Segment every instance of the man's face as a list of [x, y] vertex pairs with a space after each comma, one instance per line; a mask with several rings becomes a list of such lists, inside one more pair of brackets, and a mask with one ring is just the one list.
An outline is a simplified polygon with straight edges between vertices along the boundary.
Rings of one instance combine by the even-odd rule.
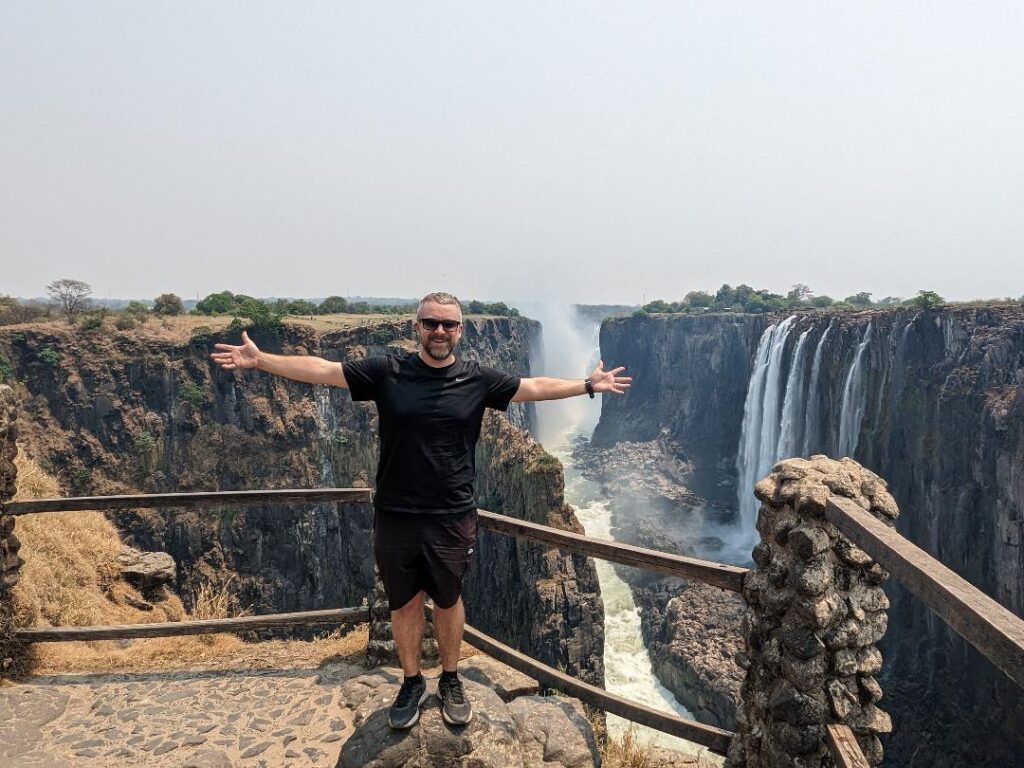
[[[423, 350], [433, 358], [437, 360], [444, 360], [451, 355], [461, 339], [462, 331], [461, 321], [459, 308], [454, 305], [444, 305], [431, 302], [423, 305], [420, 317], [416, 324], [416, 328], [420, 344]], [[438, 324], [434, 330], [427, 330], [423, 321], [430, 321], [453, 322], [460, 324], [452, 330], [446, 330], [442, 324]]]

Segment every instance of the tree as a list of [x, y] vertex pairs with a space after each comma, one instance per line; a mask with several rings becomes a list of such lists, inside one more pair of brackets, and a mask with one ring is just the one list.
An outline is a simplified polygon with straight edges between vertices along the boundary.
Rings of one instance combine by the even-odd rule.
[[911, 305], [918, 309], [929, 310], [942, 306], [945, 302], [944, 298], [934, 291], [921, 290], [915, 298], [911, 299]]
[[149, 309], [144, 303], [137, 301], [130, 301], [124, 308], [122, 312], [137, 321], [142, 321], [149, 315]]
[[691, 291], [685, 295], [684, 300], [689, 306], [702, 308], [711, 307], [714, 301], [714, 296], [704, 291]]
[[199, 314], [210, 315], [226, 314], [234, 311], [238, 304], [238, 301], [233, 293], [229, 291], [221, 291], [223, 292], [208, 295], [203, 299], [197, 302], [195, 309]]
[[46, 286], [47, 293], [60, 307], [69, 323], [74, 323], [77, 317], [88, 307], [91, 288], [86, 282], [65, 278], [57, 280]]
[[348, 308], [348, 303], [345, 298], [338, 296], [329, 296], [322, 301], [318, 307], [318, 314], [338, 314], [347, 312]]
[[182, 300], [179, 296], [173, 293], [164, 293], [154, 299], [153, 313], [157, 315], [164, 316], [174, 316], [184, 314], [184, 308]]
[[876, 306], [883, 307], [897, 307], [904, 303], [904, 299], [902, 297], [892, 296], [888, 296], [876, 302]]
[[825, 295], [820, 295], [811, 299], [811, 306], [818, 308], [827, 308], [832, 306], [835, 302], [832, 297]]
[[809, 301], [814, 294], [806, 284], [799, 283], [794, 285], [792, 289], [787, 294], [787, 299], [794, 302], [801, 303]]
[[868, 307], [872, 306], [871, 293], [867, 292], [861, 292], [848, 297], [843, 301], [855, 307]]

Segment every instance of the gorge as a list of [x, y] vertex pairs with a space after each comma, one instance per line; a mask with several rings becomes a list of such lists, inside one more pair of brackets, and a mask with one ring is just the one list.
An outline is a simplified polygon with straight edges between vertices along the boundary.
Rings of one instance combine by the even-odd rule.
[[[629, 396], [606, 401], [593, 439], [597, 448], [669, 439], [688, 468], [687, 487], [699, 497], [677, 508], [675, 516], [741, 521], [732, 530], [737, 549], [754, 542], [753, 519], [758, 506], [749, 489], [784, 453], [850, 455], [886, 480], [902, 511], [898, 531], [1020, 616], [1023, 612], [1024, 562], [1020, 549], [1024, 485], [1024, 315], [1018, 306], [953, 308], [922, 312], [903, 310], [770, 316], [720, 315], [630, 317], [605, 321], [601, 334], [601, 355], [629, 367], [636, 380]], [[895, 729], [887, 745], [886, 765], [1011, 765], [1020, 751], [1024, 704], [1016, 687], [894, 583], [889, 585], [892, 607], [889, 631], [881, 645], [885, 660], [883, 682]], [[683, 522], [662, 508], [656, 516], [664, 532], [681, 548], [694, 546]]]

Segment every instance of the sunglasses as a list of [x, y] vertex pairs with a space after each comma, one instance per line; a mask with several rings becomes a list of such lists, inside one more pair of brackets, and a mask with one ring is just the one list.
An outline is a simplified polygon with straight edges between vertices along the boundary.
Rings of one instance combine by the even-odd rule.
[[424, 329], [428, 331], [436, 331], [440, 325], [446, 332], [450, 332], [454, 331], [460, 327], [461, 322], [454, 320], [440, 320], [432, 318], [422, 318], [418, 321]]

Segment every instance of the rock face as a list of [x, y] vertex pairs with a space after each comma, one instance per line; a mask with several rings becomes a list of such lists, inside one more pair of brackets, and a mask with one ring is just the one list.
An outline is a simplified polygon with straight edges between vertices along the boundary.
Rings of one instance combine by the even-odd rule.
[[[21, 411], [22, 439], [33, 455], [46, 461], [73, 495], [296, 487], [369, 486], [376, 472], [376, 410], [372, 404], [352, 402], [347, 391], [291, 382], [256, 371], [225, 372], [214, 366], [208, 356], [216, 341], [237, 342], [235, 335], [200, 332], [187, 341], [154, 327], [106, 334], [89, 334], [63, 325], [50, 324], [18, 329], [0, 328], [0, 352], [11, 364], [13, 376], [24, 383]], [[176, 586], [186, 600], [204, 581], [229, 582], [239, 604], [257, 613], [358, 605], [373, 595], [372, 507], [359, 504], [273, 504], [194, 510], [138, 510], [116, 514], [115, 521], [134, 547], [168, 553], [178, 565]], [[587, 563], [555, 553], [539, 557], [536, 573], [526, 567], [494, 572], [485, 627], [490, 634], [555, 666], [580, 667], [600, 680], [601, 637], [589, 629], [602, 624], [599, 599], [588, 595]], [[340, 361], [412, 347], [410, 321], [323, 332], [291, 323], [277, 332], [253, 331], [252, 339], [266, 351], [316, 355]], [[540, 327], [532, 320], [513, 319], [468, 319], [461, 354], [507, 371], [528, 375], [530, 354]], [[551, 480], [542, 474], [518, 473], [520, 506], [501, 473], [515, 474], [518, 455], [508, 454], [506, 463], [481, 461], [481, 484], [488, 489], [487, 502], [496, 512], [546, 515], [550, 506], [572, 526], [571, 514], [551, 497]], [[540, 574], [580, 573], [581, 588], [555, 597], [552, 584], [535, 584]], [[509, 409], [505, 425], [531, 426], [533, 410], [518, 403]], [[493, 600], [493, 596], [526, 593], [519, 603]], [[537, 645], [518, 645], [536, 624]], [[589, 603], [572, 605], [578, 593]]]
[[[534, 543], [481, 529], [476, 566], [468, 572], [464, 588], [468, 622], [487, 634], [515, 638], [511, 643], [537, 659], [596, 685], [603, 685], [604, 613], [596, 570], [592, 559], [563, 553]], [[564, 481], [561, 464], [542, 449], [540, 445], [493, 414], [485, 420], [478, 452], [478, 499], [482, 509], [499, 510], [513, 517], [582, 534], [583, 528], [563, 498]]]
[[[859, 383], [862, 397], [847, 426], [846, 445], [853, 445], [852, 457], [885, 479], [901, 510], [898, 531], [1018, 615], [1024, 614], [1024, 325], [1024, 312], [1018, 307], [962, 308], [923, 312], [905, 310], [801, 314], [794, 323], [780, 357], [783, 373], [790, 372], [801, 333], [808, 331], [808, 353], [821, 347], [819, 377], [811, 403], [819, 415], [805, 435], [808, 451], [838, 456], [843, 404], [856, 383], [849, 376], [860, 345], [864, 345]], [[759, 340], [766, 327], [784, 318], [775, 316], [704, 315], [627, 318], [605, 321], [601, 333], [602, 357], [627, 365], [635, 381], [627, 396], [605, 400], [594, 442], [605, 447], [621, 440], [653, 441], [665, 428], [693, 469], [689, 488], [710, 501], [736, 508], [736, 463], [746, 396]], [[1003, 767], [1024, 749], [1024, 697], [1016, 687], [896, 583], [887, 586], [892, 603], [890, 631], [880, 644], [887, 661], [882, 674], [895, 727], [887, 742], [887, 764], [926, 764], [942, 768], [967, 764]], [[808, 354], [800, 380], [809, 389], [813, 357]]]
[[570, 768], [587, 768], [600, 765], [600, 758], [593, 732], [578, 703], [573, 700], [534, 696], [517, 697], [506, 703], [489, 687], [469, 679], [462, 680], [474, 710], [474, 717], [467, 726], [453, 727], [443, 722], [432, 681], [428, 688], [433, 694], [422, 707], [419, 722], [407, 731], [396, 731], [388, 725], [387, 709], [397, 693], [401, 682], [401, 670], [384, 669], [349, 680], [341, 686], [340, 697], [352, 711], [352, 720], [355, 730], [341, 750], [338, 768], [456, 768], [469, 765], [485, 768], [512, 768], [541, 765]]

